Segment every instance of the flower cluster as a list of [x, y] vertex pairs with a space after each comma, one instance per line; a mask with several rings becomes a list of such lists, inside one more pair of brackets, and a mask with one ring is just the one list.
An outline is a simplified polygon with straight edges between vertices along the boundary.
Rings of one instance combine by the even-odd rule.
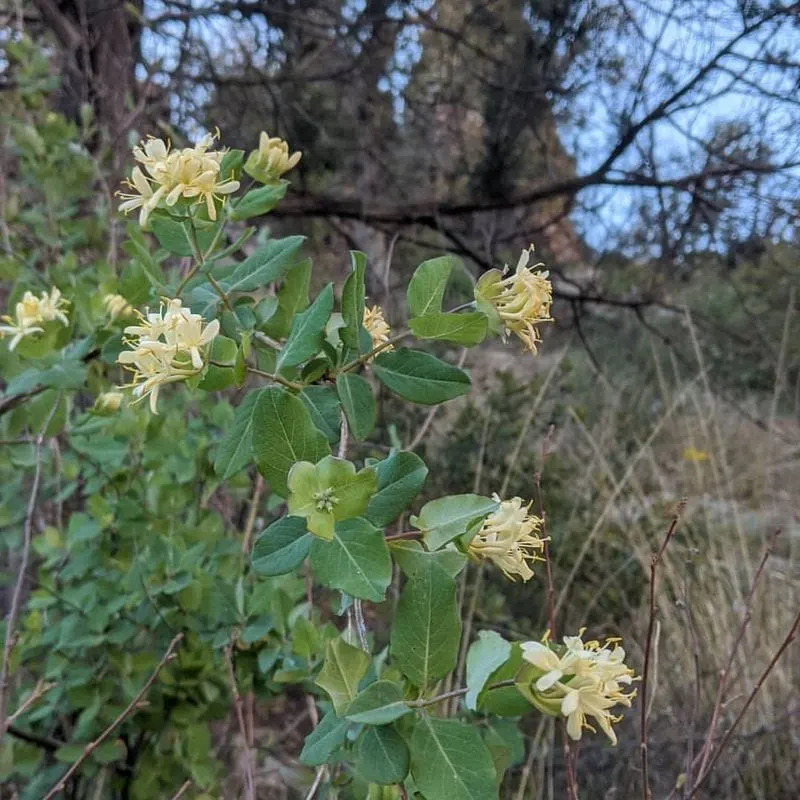
[[260, 135], [258, 148], [250, 153], [244, 167], [245, 172], [255, 179], [263, 183], [271, 183], [279, 179], [282, 175], [295, 167], [302, 157], [302, 153], [298, 151], [290, 155], [288, 143], [277, 137], [270, 137], [267, 133], [262, 131]]
[[614, 745], [618, 740], [611, 725], [622, 718], [612, 715], [609, 710], [617, 704], [629, 707], [636, 694], [635, 689], [626, 693], [622, 690], [636, 680], [633, 670], [624, 664], [625, 650], [617, 644], [618, 639], [608, 639], [602, 647], [598, 641], [582, 642], [583, 628], [578, 636], [564, 637], [564, 646], [538, 642], [522, 643], [523, 658], [534, 667], [537, 674], [530, 687], [531, 699], [540, 710], [553, 716], [563, 715], [567, 720], [567, 732], [572, 739], [580, 740], [583, 728], [594, 731], [586, 718], [592, 717]]
[[133, 373], [134, 394], [139, 400], [150, 395], [150, 407], [153, 413], [157, 413], [157, 400], [160, 387], [164, 384], [183, 380], [199, 373], [205, 366], [205, 354], [207, 347], [219, 332], [219, 321], [215, 320], [205, 325], [201, 316], [183, 308], [180, 299], [171, 299], [155, 313], [148, 312], [145, 316], [137, 312], [140, 324], [126, 327], [124, 332], [132, 337], [125, 342], [134, 349], [120, 353], [117, 361]]
[[475, 288], [475, 296], [478, 306], [501, 327], [504, 335], [512, 333], [519, 337], [530, 352], [535, 353], [537, 343], [541, 341], [537, 324], [551, 321], [552, 287], [548, 272], [533, 272], [543, 264], [537, 264], [532, 267], [528, 266], [533, 247], [522, 252], [514, 272], [505, 277], [508, 267], [501, 271], [493, 269], [481, 276]]
[[144, 228], [151, 212], [162, 204], [171, 207], [182, 198], [206, 204], [208, 215], [211, 220], [217, 220], [216, 202], [239, 188], [239, 182], [220, 175], [225, 151], [213, 151], [209, 150], [217, 136], [205, 135], [195, 146], [172, 151], [169, 142], [150, 137], [133, 150], [134, 157], [142, 166], [133, 169], [130, 181], [125, 182], [133, 193], [119, 193], [123, 200], [118, 209], [125, 213], [140, 208], [139, 222]]
[[542, 519], [535, 515], [529, 513], [530, 503], [524, 506], [522, 498], [516, 497], [502, 502], [498, 495], [494, 494], [493, 499], [500, 504], [498, 509], [486, 518], [481, 527], [468, 546], [468, 554], [475, 560], [488, 560], [495, 564], [510, 580], [515, 580], [517, 576], [526, 582], [535, 575], [529, 564], [542, 558], [537, 554], [544, 549], [545, 540], [539, 536], [542, 526]]
[[23, 337], [44, 331], [43, 325], [49, 322], [59, 321], [64, 326], [70, 324], [65, 312], [69, 302], [62, 297], [59, 289], [53, 286], [49, 293], [43, 291], [39, 298], [29, 291], [25, 292], [22, 299], [15, 305], [15, 314], [13, 318], [7, 315], [0, 318], [7, 324], [0, 325], [0, 336], [10, 335], [12, 338], [9, 344], [9, 349], [14, 350]]
[[389, 324], [386, 322], [383, 309], [380, 306], [376, 305], [371, 308], [364, 308], [363, 325], [371, 339], [373, 349], [385, 345], [382, 349], [385, 351], [392, 350], [393, 346], [389, 344], [391, 330]]

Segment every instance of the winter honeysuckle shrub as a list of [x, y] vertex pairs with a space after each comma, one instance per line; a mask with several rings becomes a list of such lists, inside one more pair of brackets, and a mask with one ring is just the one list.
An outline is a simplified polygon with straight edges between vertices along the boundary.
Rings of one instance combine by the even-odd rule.
[[[268, 213], [288, 191], [285, 176], [301, 159], [286, 143], [264, 133], [252, 153], [226, 149], [218, 133], [183, 148], [153, 137], [134, 148], [134, 168], [120, 209], [139, 212], [123, 248], [129, 257], [117, 278], [98, 286], [98, 303], [75, 323], [65, 313], [75, 296], [25, 290], [3, 329], [21, 360], [21, 342], [47, 336], [50, 324], [72, 333], [32, 354], [9, 384], [8, 393], [38, 391], [50, 398], [29, 428], [52, 435], [54, 419], [68, 431], [56, 487], [59, 508], [75, 500], [66, 525], [56, 515], [35, 544], [42, 566], [20, 630], [20, 662], [36, 678], [59, 685], [40, 700], [26, 724], [58, 718], [56, 754], [16, 770], [37, 775], [39, 797], [141, 687], [177, 631], [185, 638], [148, 693], [148, 705], [130, 716], [100, 754], [83, 760], [77, 780], [104, 775], [110, 791], [125, 786], [133, 798], [172, 796], [187, 778], [201, 791], [219, 792], [224, 769], [211, 755], [210, 721], [228, 712], [233, 694], [260, 699], [311, 696], [320, 719], [302, 745], [300, 785], [318, 779], [340, 798], [399, 797], [451, 800], [497, 797], [505, 771], [518, 756], [521, 715], [543, 714], [563, 720], [569, 737], [579, 740], [594, 723], [614, 742], [615, 706], [630, 706], [634, 676], [619, 645], [566, 637], [563, 644], [511, 641], [484, 629], [464, 644], [456, 587], [469, 561], [512, 580], [535, 581], [534, 565], [548, 556], [544, 523], [527, 498], [467, 493], [418, 502], [428, 472], [425, 462], [378, 426], [378, 389], [413, 404], [435, 407], [470, 391], [469, 372], [430, 352], [428, 342], [476, 348], [488, 335], [514, 333], [533, 354], [541, 341], [539, 327], [551, 319], [552, 289], [546, 272], [534, 272], [524, 251], [514, 272], [491, 270], [478, 281], [473, 297], [447, 311], [443, 301], [456, 260], [448, 255], [420, 263], [408, 285], [406, 317], [389, 322], [380, 306], [366, 302], [364, 253], [351, 252], [351, 271], [341, 287], [329, 283], [310, 298], [311, 261], [302, 255], [303, 237], [264, 238], [242, 223]], [[241, 775], [249, 776], [260, 745], [244, 729]], [[257, 530], [263, 486], [267, 485], [269, 523]], [[385, 603], [394, 580], [397, 604]], [[234, 517], [231, 501], [248, 511]]]

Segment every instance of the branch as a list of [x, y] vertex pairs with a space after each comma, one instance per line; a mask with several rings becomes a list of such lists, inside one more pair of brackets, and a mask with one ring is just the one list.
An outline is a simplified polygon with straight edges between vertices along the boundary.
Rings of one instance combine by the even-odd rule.
[[163, 657], [141, 689], [128, 705], [106, 729], [102, 732], [98, 738], [88, 744], [78, 759], [44, 797], [43, 800], [52, 800], [65, 789], [68, 780], [78, 771], [81, 766], [102, 743], [135, 711], [137, 706], [149, 691], [162, 669], [174, 656], [174, 652], [178, 645], [184, 637], [184, 633], [178, 633], [171, 641]]
[[245, 800], [256, 800], [255, 785], [254, 765], [243, 710], [243, 702], [237, 686], [232, 655], [232, 646], [228, 645], [225, 650], [225, 661], [234, 702], [234, 706], [238, 723], [246, 751], [246, 755], [244, 767], [245, 775]]

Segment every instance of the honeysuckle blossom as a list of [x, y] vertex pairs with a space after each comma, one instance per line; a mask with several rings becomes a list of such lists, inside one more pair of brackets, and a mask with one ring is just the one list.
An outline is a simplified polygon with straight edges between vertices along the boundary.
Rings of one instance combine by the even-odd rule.
[[49, 293], [44, 291], [39, 298], [30, 291], [26, 291], [20, 301], [15, 304], [14, 317], [6, 315], [0, 318], [5, 324], [0, 325], [0, 336], [11, 335], [9, 349], [14, 350], [21, 340], [26, 336], [43, 332], [45, 323], [58, 322], [65, 326], [70, 324], [65, 312], [69, 302], [63, 298], [58, 288], [52, 287]]
[[164, 384], [183, 380], [199, 373], [204, 367], [207, 348], [219, 332], [219, 320], [214, 320], [205, 325], [201, 316], [183, 307], [180, 299], [169, 299], [157, 312], [137, 313], [139, 324], [126, 327], [125, 332], [130, 338], [126, 341], [133, 349], [121, 352], [117, 361], [133, 373], [133, 395], [139, 400], [149, 395], [151, 412], [157, 413], [157, 403], [160, 387]]
[[515, 270], [506, 277], [507, 265], [502, 272], [496, 269], [488, 271], [478, 280], [474, 293], [478, 307], [485, 312], [504, 337], [511, 333], [519, 337], [527, 350], [535, 354], [537, 342], [541, 341], [537, 326], [541, 323], [552, 321], [550, 310], [552, 302], [552, 287], [548, 272], [533, 272], [543, 264], [527, 267], [533, 248], [522, 251]]
[[134, 310], [123, 295], [115, 294], [106, 294], [103, 300], [105, 310], [112, 322], [122, 317], [134, 316]]
[[[365, 308], [363, 319], [363, 326], [370, 336], [372, 343], [372, 347], [376, 348], [389, 342], [391, 330], [389, 324], [386, 322], [383, 309], [380, 306], [376, 305], [371, 308]], [[392, 350], [394, 345], [388, 345], [382, 349], [385, 351]]]
[[121, 392], [107, 392], [98, 396], [95, 402], [94, 409], [95, 413], [102, 415], [109, 415], [114, 414], [120, 410], [124, 397]]
[[542, 519], [529, 513], [530, 503], [524, 506], [522, 498], [516, 497], [503, 502], [496, 493], [492, 498], [500, 504], [499, 508], [488, 516], [468, 546], [468, 554], [475, 560], [488, 560], [500, 568], [507, 578], [514, 580], [518, 577], [526, 582], [535, 575], [529, 564], [540, 559], [539, 553], [544, 547], [545, 540], [539, 537], [542, 525]]
[[223, 201], [225, 195], [235, 192], [240, 186], [238, 181], [220, 175], [224, 151], [209, 151], [217, 136], [208, 134], [200, 139], [194, 146], [172, 151], [170, 145], [161, 139], [149, 138], [133, 149], [134, 156], [141, 166], [133, 169], [130, 181], [125, 184], [134, 191], [120, 194], [123, 200], [119, 208], [124, 214], [139, 207], [140, 211], [139, 224], [145, 226], [152, 211], [163, 203], [167, 207], [173, 206], [182, 198], [190, 200], [196, 198], [198, 203], [205, 203], [209, 218], [215, 221], [217, 217], [217, 202]]
[[621, 719], [610, 711], [616, 704], [629, 707], [636, 694], [635, 690], [624, 691], [635, 679], [633, 670], [624, 663], [625, 652], [616, 639], [609, 639], [602, 646], [598, 641], [582, 642], [582, 630], [577, 637], [564, 637], [564, 645], [538, 642], [526, 642], [521, 645], [524, 660], [535, 668], [530, 690], [532, 699], [541, 710], [566, 717], [568, 735], [575, 740], [581, 739], [583, 729], [595, 731], [587, 719], [592, 718], [615, 745], [617, 738], [612, 725]]
[[269, 183], [277, 180], [284, 174], [296, 166], [301, 159], [302, 153], [298, 151], [290, 155], [288, 143], [278, 137], [270, 137], [267, 133], [262, 131], [259, 138], [259, 148], [250, 153], [244, 167], [246, 173], [255, 179], [263, 183]]

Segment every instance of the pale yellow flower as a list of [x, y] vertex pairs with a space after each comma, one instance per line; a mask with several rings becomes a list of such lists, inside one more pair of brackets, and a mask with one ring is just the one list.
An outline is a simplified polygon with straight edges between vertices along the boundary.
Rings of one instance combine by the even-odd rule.
[[290, 155], [288, 143], [278, 137], [270, 137], [267, 133], [262, 131], [259, 138], [259, 148], [250, 153], [245, 165], [245, 171], [257, 180], [266, 183], [278, 180], [281, 176], [295, 167], [301, 159], [302, 153], [298, 151]]
[[393, 345], [387, 344], [390, 339], [391, 330], [389, 324], [386, 322], [383, 309], [380, 306], [376, 305], [371, 308], [365, 307], [363, 319], [363, 326], [371, 338], [373, 349], [386, 344], [382, 351], [388, 351], [393, 349]]
[[115, 294], [106, 294], [103, 301], [106, 312], [112, 321], [122, 317], [129, 317], [134, 315], [134, 310], [123, 295]]
[[582, 630], [579, 636], [564, 638], [564, 646], [556, 646], [549, 643], [526, 642], [521, 645], [524, 659], [535, 667], [538, 673], [530, 688], [537, 705], [545, 711], [556, 709], [567, 721], [567, 733], [575, 740], [581, 739], [583, 729], [594, 730], [587, 720], [591, 717], [615, 745], [618, 741], [612, 725], [621, 719], [610, 711], [615, 705], [630, 706], [636, 690], [624, 691], [636, 678], [633, 671], [624, 663], [626, 651], [610, 638], [602, 647], [598, 641], [582, 642]]
[[133, 349], [120, 353], [118, 362], [134, 373], [131, 385], [138, 400], [150, 396], [150, 407], [153, 413], [157, 413], [157, 401], [160, 388], [163, 384], [180, 381], [197, 374], [205, 367], [207, 347], [219, 333], [220, 324], [216, 319], [205, 325], [201, 316], [183, 307], [180, 299], [168, 299], [158, 312], [137, 313], [140, 324], [126, 327], [124, 332], [133, 338], [126, 341]]
[[171, 151], [169, 144], [160, 139], [149, 138], [133, 149], [134, 158], [143, 166], [133, 168], [131, 180], [126, 183], [134, 192], [119, 194], [124, 200], [119, 209], [125, 213], [140, 207], [140, 225], [144, 226], [153, 210], [163, 204], [168, 207], [174, 206], [181, 198], [192, 199], [197, 197], [197, 202], [205, 203], [210, 219], [217, 220], [217, 201], [224, 201], [224, 196], [239, 189], [239, 182], [219, 175], [225, 151], [208, 151], [219, 134], [207, 134], [193, 146]]
[[121, 392], [107, 392], [98, 396], [95, 403], [95, 411], [105, 414], [113, 414], [119, 411], [123, 402], [124, 396]]
[[1, 318], [6, 324], [0, 325], [0, 336], [10, 335], [12, 338], [9, 344], [9, 349], [14, 350], [21, 340], [26, 336], [45, 331], [43, 325], [49, 322], [57, 321], [63, 325], [69, 325], [69, 320], [65, 313], [68, 302], [63, 298], [59, 289], [53, 286], [50, 292], [42, 292], [40, 297], [36, 297], [32, 292], [26, 291], [20, 301], [16, 303], [14, 317], [6, 315]]
[[498, 495], [494, 494], [493, 499], [500, 504], [499, 508], [488, 516], [468, 546], [468, 553], [474, 560], [489, 560], [503, 572], [508, 579], [515, 580], [517, 576], [526, 582], [535, 575], [529, 564], [542, 558], [538, 555], [543, 549], [546, 541], [539, 536], [543, 521], [537, 516], [529, 513], [530, 504], [524, 505], [521, 498], [515, 497], [510, 500], [501, 501]]
[[552, 287], [548, 272], [533, 272], [543, 264], [527, 267], [533, 248], [523, 251], [513, 273], [505, 277], [508, 267], [502, 271], [494, 269], [484, 273], [478, 281], [474, 293], [478, 306], [501, 327], [504, 338], [511, 333], [519, 337], [528, 351], [535, 353], [537, 343], [541, 341], [537, 325], [551, 321]]

